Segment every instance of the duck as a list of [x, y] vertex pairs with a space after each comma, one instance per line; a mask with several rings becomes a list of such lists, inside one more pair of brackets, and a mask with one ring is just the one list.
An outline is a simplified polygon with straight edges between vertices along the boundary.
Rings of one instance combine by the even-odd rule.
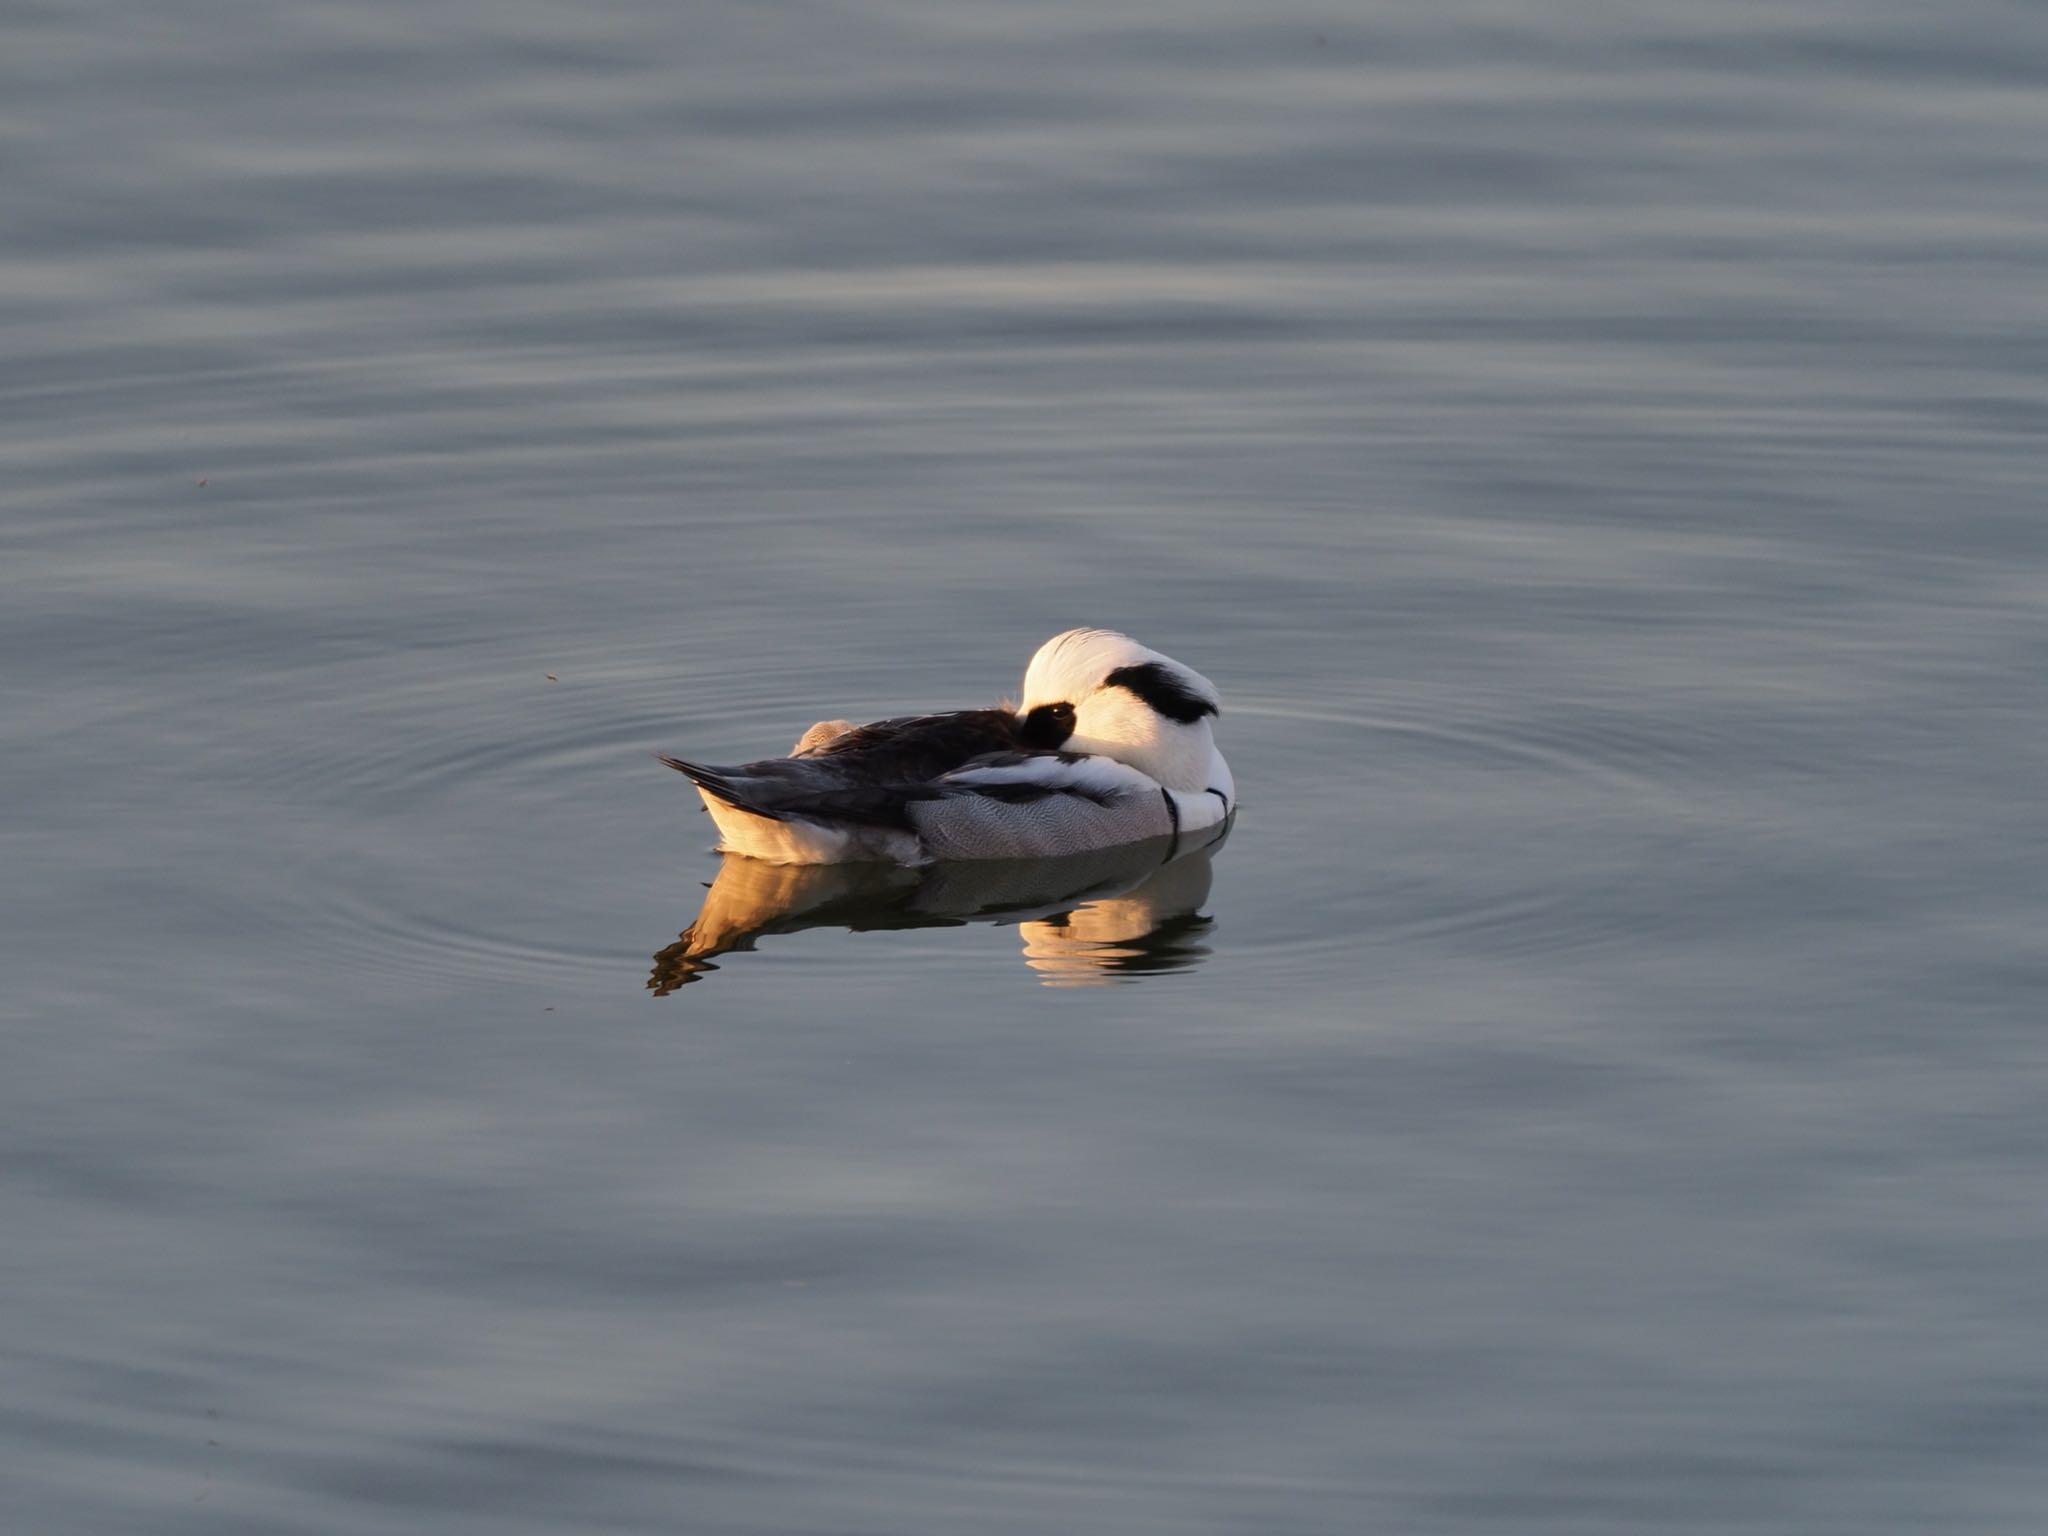
[[1226, 824], [1237, 809], [1234, 779], [1213, 737], [1221, 695], [1204, 675], [1114, 629], [1076, 628], [1051, 637], [1031, 657], [1016, 704], [895, 717], [866, 724], [824, 720], [805, 730], [788, 755], [724, 767], [656, 753], [695, 787], [719, 831], [719, 850], [784, 864], [887, 862], [913, 867], [958, 860], [1055, 858], [1159, 838], [1177, 840]]

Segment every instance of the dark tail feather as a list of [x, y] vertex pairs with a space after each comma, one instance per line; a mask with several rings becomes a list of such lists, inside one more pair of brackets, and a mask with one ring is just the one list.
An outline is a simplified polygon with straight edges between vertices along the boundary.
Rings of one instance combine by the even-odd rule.
[[749, 802], [726, 775], [730, 770], [697, 764], [665, 754], [656, 753], [657, 760], [686, 776], [694, 785], [730, 805], [753, 814], [776, 820], [784, 819], [780, 813]]

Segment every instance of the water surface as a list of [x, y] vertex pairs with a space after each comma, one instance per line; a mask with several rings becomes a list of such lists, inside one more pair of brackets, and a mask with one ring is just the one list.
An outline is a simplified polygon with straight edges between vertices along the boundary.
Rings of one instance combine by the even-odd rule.
[[[2048, 222], [2041, 213], [2048, 19], [2007, 6], [1301, 5], [202, 3], [155, 10], [78, 0], [0, 21], [0, 754], [7, 765], [0, 1096], [0, 1507], [17, 1530], [353, 1532], [2027, 1532], [2048, 1518], [2045, 824], [2048, 771]], [[1228, 841], [1154, 888], [791, 891], [756, 943], [661, 986], [722, 867], [691, 795], [649, 752], [732, 759], [781, 750], [810, 721], [990, 702], [1050, 633], [1114, 624], [1214, 677], [1244, 808]]]

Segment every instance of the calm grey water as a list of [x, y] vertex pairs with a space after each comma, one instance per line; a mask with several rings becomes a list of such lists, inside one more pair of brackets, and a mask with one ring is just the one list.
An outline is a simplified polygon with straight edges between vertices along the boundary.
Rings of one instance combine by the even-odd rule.
[[[9, 1532], [127, 1533], [2025, 1533], [2048, 1527], [2048, 820], [2048, 92], [2048, 12], [2009, 4], [1029, 4], [50, 3], [0, 16], [0, 1014], [0, 1516]], [[779, 752], [811, 720], [991, 701], [1049, 633], [1080, 622], [1121, 626], [1216, 678], [1244, 808], [1228, 844], [1154, 875], [788, 885], [722, 869], [689, 790], [648, 755]], [[699, 964], [675, 946], [697, 927], [759, 940]]]

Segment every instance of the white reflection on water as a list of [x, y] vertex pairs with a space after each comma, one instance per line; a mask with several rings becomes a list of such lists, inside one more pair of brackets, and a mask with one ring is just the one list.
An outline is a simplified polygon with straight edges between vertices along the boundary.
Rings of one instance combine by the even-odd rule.
[[1206, 843], [1191, 839], [1160, 839], [1061, 859], [958, 862], [913, 869], [890, 864], [786, 865], [726, 853], [695, 920], [657, 954], [646, 986], [662, 997], [718, 968], [716, 957], [755, 949], [759, 938], [831, 926], [855, 932], [957, 926], [982, 922], [1019, 926], [1025, 962], [1050, 986], [1096, 985], [1193, 967], [1211, 952], [1204, 941], [1215, 925], [1200, 910], [1210, 894], [1213, 856], [1228, 833], [1225, 826]]

